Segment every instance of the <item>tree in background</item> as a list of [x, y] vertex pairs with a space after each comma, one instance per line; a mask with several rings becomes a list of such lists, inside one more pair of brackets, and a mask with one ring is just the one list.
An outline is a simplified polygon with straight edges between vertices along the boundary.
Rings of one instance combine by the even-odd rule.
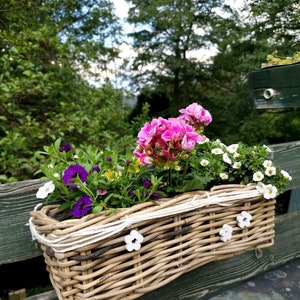
[[[117, 91], [108, 83], [102, 88], [91, 87], [86, 79], [90, 75], [91, 66], [96, 65], [98, 70], [106, 70], [107, 61], [113, 60], [117, 55], [117, 48], [113, 41], [119, 28], [117, 20], [113, 13], [112, 2], [105, 0], [92, 1], [88, 0], [63, 1], [9, 0], [1, 2], [0, 15], [0, 90], [1, 103], [0, 112], [0, 182], [31, 177], [34, 171], [35, 158], [33, 156], [34, 151], [41, 150], [42, 144], [47, 144], [61, 136], [66, 143], [94, 143], [102, 145], [112, 136], [126, 136], [126, 119], [128, 114], [123, 105], [121, 92]], [[81, 74], [87, 75], [85, 79]]]
[[223, 0], [212, 0], [208, 1], [190, 0], [159, 0], [153, 1], [135, 0], [133, 1], [127, 1], [130, 5], [128, 22], [135, 25], [135, 31], [129, 35], [133, 38], [133, 47], [137, 54], [132, 65], [135, 82], [141, 85], [153, 86], [157, 85], [166, 87], [172, 101], [171, 105], [176, 112], [180, 108], [185, 106], [198, 97], [193, 94], [193, 87], [197, 82], [197, 70], [202, 67], [201, 63], [197, 60], [191, 57], [191, 52], [201, 50], [207, 45], [207, 41], [205, 37], [210, 30], [210, 25], [213, 19], [220, 18], [213, 9], [222, 5]]

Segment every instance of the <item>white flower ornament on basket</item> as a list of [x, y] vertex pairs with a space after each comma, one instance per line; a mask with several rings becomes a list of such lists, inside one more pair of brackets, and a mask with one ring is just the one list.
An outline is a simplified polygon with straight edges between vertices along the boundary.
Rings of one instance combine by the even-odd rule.
[[220, 237], [221, 241], [225, 242], [229, 241], [232, 237], [233, 228], [230, 226], [226, 224], [224, 224], [222, 228], [219, 232]]
[[250, 221], [251, 223], [252, 218], [251, 214], [250, 214], [245, 211], [243, 211], [239, 214], [241, 215], [238, 215], [236, 219], [239, 227], [242, 228], [250, 226]]
[[142, 243], [144, 238], [143, 237], [139, 232], [135, 230], [131, 230], [130, 234], [125, 236], [124, 240], [126, 244], [125, 246], [127, 250], [128, 251], [130, 252], [134, 250], [136, 251], [140, 250], [141, 246], [141, 242]]

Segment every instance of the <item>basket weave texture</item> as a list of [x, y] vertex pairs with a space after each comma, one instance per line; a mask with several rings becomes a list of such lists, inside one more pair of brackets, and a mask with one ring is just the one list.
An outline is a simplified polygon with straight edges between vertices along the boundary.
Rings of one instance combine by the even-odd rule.
[[[77, 300], [86, 299], [135, 299], [172, 281], [183, 274], [210, 262], [223, 259], [250, 250], [268, 247], [273, 244], [274, 233], [274, 220], [275, 200], [266, 200], [257, 191], [254, 185], [222, 185], [214, 188], [208, 192], [200, 191], [185, 193], [169, 199], [163, 199], [156, 202], [148, 202], [141, 204], [109, 214], [103, 212], [74, 220], [57, 221], [52, 217], [57, 211], [57, 206], [45, 206], [40, 210], [32, 211], [30, 220], [32, 234], [40, 243], [52, 284], [56, 291], [59, 299]], [[128, 252], [125, 247], [124, 237], [130, 234], [134, 229], [144, 237], [140, 250]], [[240, 228], [237, 224], [236, 218], [243, 210], [253, 216], [249, 227]], [[224, 224], [231, 226], [233, 230], [231, 239], [225, 242], [221, 241], [219, 232]]]

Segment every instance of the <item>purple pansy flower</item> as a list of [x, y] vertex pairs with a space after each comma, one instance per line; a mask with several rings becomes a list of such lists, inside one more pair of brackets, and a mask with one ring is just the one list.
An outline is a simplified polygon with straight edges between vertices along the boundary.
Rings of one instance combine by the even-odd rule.
[[94, 172], [98, 172], [96, 173], [100, 172], [100, 169], [98, 165], [96, 164], [92, 167], [91, 172], [93, 173]]
[[112, 158], [109, 156], [107, 157], [106, 158], [107, 163], [108, 162], [112, 162]]
[[151, 198], [156, 198], [157, 199], [162, 197], [160, 194], [156, 193], [152, 193], [151, 196]]
[[147, 179], [143, 179], [143, 185], [145, 189], [149, 189], [152, 185], [151, 181]]
[[131, 189], [128, 191], [128, 195], [133, 198], [134, 197], [135, 197], [134, 191]]
[[74, 180], [71, 179], [78, 177], [84, 183], [85, 183], [88, 175], [88, 173], [83, 167], [78, 164], [76, 164], [74, 165], [69, 166], [69, 168], [64, 171], [64, 174], [62, 178], [63, 182], [71, 188], [77, 188], [76, 184], [75, 186], [74, 184]]
[[71, 215], [77, 218], [79, 218], [88, 213], [92, 208], [92, 201], [90, 197], [91, 196], [86, 195], [79, 199], [75, 204], [72, 210]]
[[69, 143], [65, 145], [60, 147], [59, 151], [62, 152], [67, 152], [71, 150], [71, 143], [70, 145]]

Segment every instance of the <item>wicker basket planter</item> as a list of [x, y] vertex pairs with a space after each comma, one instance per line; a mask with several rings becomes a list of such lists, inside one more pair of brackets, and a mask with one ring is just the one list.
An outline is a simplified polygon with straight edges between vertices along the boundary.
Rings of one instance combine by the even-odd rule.
[[[203, 191], [191, 192], [179, 195], [171, 199], [165, 199], [154, 202], [148, 202], [110, 214], [104, 212], [74, 220], [57, 221], [52, 217], [57, 211], [57, 206], [46, 206], [41, 209], [31, 212], [30, 226], [33, 235], [41, 245], [52, 284], [56, 291], [59, 299], [135, 299], [146, 293], [165, 285], [186, 272], [210, 262], [223, 259], [250, 250], [268, 247], [273, 244], [274, 232], [274, 218], [275, 200], [265, 200], [252, 184], [247, 186], [235, 185], [225, 185], [213, 188], [210, 192]], [[252, 216], [250, 225], [242, 228], [238, 226], [237, 218], [243, 210]], [[220, 231], [226, 223], [232, 228], [232, 237], [227, 241], [222, 241]]]

